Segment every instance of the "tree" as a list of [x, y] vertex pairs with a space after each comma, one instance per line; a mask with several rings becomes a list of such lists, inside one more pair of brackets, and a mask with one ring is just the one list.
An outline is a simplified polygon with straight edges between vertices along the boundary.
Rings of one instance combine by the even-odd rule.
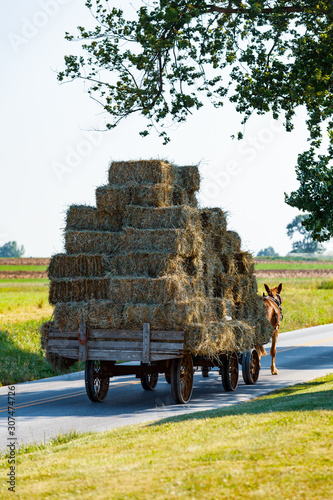
[[304, 237], [302, 238], [304, 239], [293, 242], [292, 247], [292, 253], [320, 253], [324, 251], [324, 247], [318, 242], [313, 240], [310, 232], [308, 231], [303, 223], [307, 221], [308, 216], [302, 214], [295, 217], [290, 224], [287, 225], [287, 234], [289, 238], [293, 238], [296, 233]]
[[[241, 124], [245, 124], [255, 110], [258, 114], [272, 113], [274, 120], [284, 114], [286, 131], [292, 131], [295, 111], [301, 106], [306, 108], [310, 148], [308, 152], [300, 153], [296, 169], [300, 188], [285, 198], [287, 203], [311, 214], [306, 220], [306, 227], [318, 241], [324, 241], [333, 235], [332, 218], [333, 196], [333, 170], [331, 164], [333, 157], [333, 2], [329, 0], [154, 0], [143, 2], [134, 20], [125, 18], [122, 10], [110, 7], [107, 0], [87, 0], [86, 4], [97, 22], [96, 29], [88, 30], [80, 25], [78, 37], [65, 33], [68, 40], [81, 40], [85, 56], [65, 55], [65, 69], [57, 74], [59, 81], [81, 79], [86, 82], [90, 96], [101, 104], [111, 118], [106, 128], [113, 128], [124, 118], [134, 113], [141, 113], [148, 121], [147, 128], [139, 133], [146, 136], [152, 127], [159, 126], [159, 133], [165, 143], [170, 140], [164, 128], [168, 117], [177, 122], [184, 122], [189, 114], [203, 106], [203, 95], [207, 96], [215, 107], [221, 107], [228, 96], [243, 117]], [[321, 155], [322, 135], [326, 128], [329, 143], [327, 153]], [[238, 132], [238, 138], [242, 138], [242, 132]]]
[[270, 246], [271, 247], [268, 247], [259, 251], [257, 254], [258, 257], [266, 256], [269, 257], [277, 257], [278, 255], [279, 254], [275, 252], [274, 248]]
[[19, 258], [23, 256], [25, 251], [24, 247], [23, 246], [19, 247], [17, 246], [17, 242], [15, 241], [11, 241], [6, 243], [1, 247], [0, 248], [0, 257], [3, 258], [10, 258], [14, 257], [15, 258]]

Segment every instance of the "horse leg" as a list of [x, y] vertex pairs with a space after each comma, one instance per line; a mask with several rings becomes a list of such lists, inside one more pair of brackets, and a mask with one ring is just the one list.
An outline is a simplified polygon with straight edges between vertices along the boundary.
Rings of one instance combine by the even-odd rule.
[[276, 350], [276, 346], [277, 340], [279, 333], [279, 327], [277, 326], [272, 336], [272, 343], [270, 351], [271, 357], [272, 358], [271, 363], [271, 371], [272, 375], [278, 375], [278, 371], [275, 364]]

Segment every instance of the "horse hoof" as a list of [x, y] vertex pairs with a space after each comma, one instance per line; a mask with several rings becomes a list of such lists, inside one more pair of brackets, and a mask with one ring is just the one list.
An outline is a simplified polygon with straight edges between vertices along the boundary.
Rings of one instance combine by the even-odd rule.
[[276, 370], [272, 371], [271, 370], [272, 375], [278, 375], [278, 371]]

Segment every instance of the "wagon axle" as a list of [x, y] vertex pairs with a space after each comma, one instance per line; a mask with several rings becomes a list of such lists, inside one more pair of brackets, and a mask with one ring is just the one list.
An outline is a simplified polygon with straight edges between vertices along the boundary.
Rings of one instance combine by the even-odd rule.
[[174, 401], [178, 404], [185, 404], [191, 399], [193, 388], [195, 370], [200, 367], [209, 368], [218, 367], [224, 390], [228, 392], [236, 390], [239, 378], [239, 365], [242, 365], [242, 373], [244, 382], [249, 385], [256, 383], [259, 377], [260, 367], [259, 357], [255, 348], [242, 353], [232, 352], [222, 354], [213, 360], [200, 357], [194, 357], [189, 353], [184, 353], [182, 357], [171, 359], [133, 365], [117, 364], [113, 361], [86, 360], [85, 377], [86, 391], [90, 400], [94, 402], [101, 402], [106, 398], [109, 386], [109, 379], [114, 376], [127, 375], [134, 375], [141, 380], [141, 384], [144, 390], [151, 391], [156, 388], [159, 374], [165, 374], [166, 381], [171, 384], [171, 391]]

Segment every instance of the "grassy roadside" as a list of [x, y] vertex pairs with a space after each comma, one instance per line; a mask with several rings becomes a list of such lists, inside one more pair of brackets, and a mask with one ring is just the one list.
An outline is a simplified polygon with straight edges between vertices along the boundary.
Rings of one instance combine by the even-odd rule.
[[[227, 499], [307, 499], [312, 498], [326, 500], [332, 498], [333, 482], [333, 437], [331, 432], [333, 421], [333, 374], [315, 381], [287, 388], [250, 402], [227, 408], [175, 418], [154, 424], [120, 428], [106, 433], [66, 436], [60, 437], [49, 444], [22, 448], [17, 457], [17, 498], [24, 499], [38, 498], [123, 499]], [[5, 491], [4, 481], [2, 499], [12, 498], [12, 493]], [[6, 459], [2, 458], [1, 466], [6, 469]]]
[[54, 308], [48, 304], [48, 280], [39, 280], [13, 280], [0, 282], [0, 386], [39, 379], [60, 374], [47, 361], [41, 347], [39, 328], [42, 322], [49, 320]]

